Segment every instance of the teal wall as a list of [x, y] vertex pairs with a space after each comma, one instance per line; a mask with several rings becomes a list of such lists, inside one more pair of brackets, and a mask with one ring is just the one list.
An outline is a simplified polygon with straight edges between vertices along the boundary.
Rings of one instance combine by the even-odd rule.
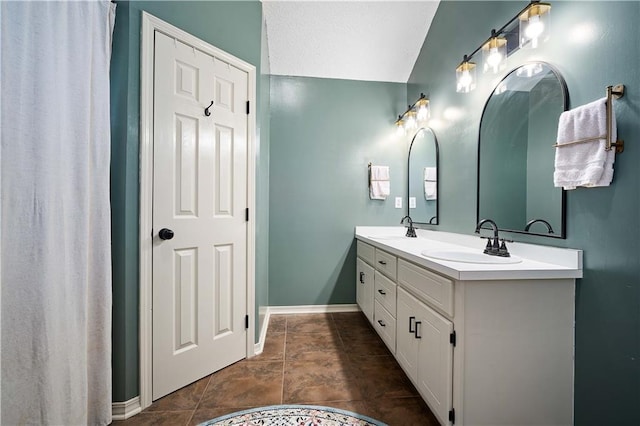
[[[398, 225], [407, 208], [394, 209], [394, 196], [401, 196], [406, 204], [406, 140], [399, 140], [394, 136], [393, 119], [406, 108], [406, 88], [404, 84], [273, 76], [271, 80], [270, 199], [269, 270], [269, 304], [273, 306], [355, 303], [355, 262], [354, 229], [355, 225]], [[389, 165], [391, 175], [391, 195], [384, 201], [368, 200], [367, 165], [370, 161], [377, 165]]]
[[[139, 150], [140, 46], [141, 14], [143, 10], [247, 62], [256, 66], [258, 76], [258, 106], [263, 105], [261, 85], [265, 78], [261, 76], [262, 9], [259, 1], [159, 1], [130, 1], [118, 2], [113, 42], [111, 74], [112, 154], [111, 179], [113, 274], [113, 401], [125, 401], [139, 394], [138, 310], [139, 302], [139, 285], [138, 281], [139, 259], [138, 249], [139, 241]], [[267, 196], [264, 192], [258, 199], [256, 224], [258, 233], [265, 238], [268, 219]], [[267, 253], [259, 242], [256, 263], [256, 282], [263, 286], [267, 279], [266, 275]], [[257, 178], [264, 178], [267, 166], [261, 162], [268, 158], [268, 138], [265, 150], [260, 151]], [[257, 117], [265, 117], [258, 110]], [[259, 189], [265, 189], [261, 182]]]
[[[640, 396], [640, 216], [640, 145], [640, 91], [640, 72], [637, 55], [640, 50], [640, 33], [637, 28], [640, 17], [640, 2], [552, 2], [551, 41], [536, 51], [517, 51], [509, 59], [509, 69], [528, 60], [537, 59], [546, 61], [557, 67], [568, 83], [571, 106], [578, 106], [603, 97], [607, 85], [623, 83], [627, 86], [626, 96], [615, 103], [620, 138], [628, 141], [624, 152], [616, 157], [614, 183], [609, 187], [570, 191], [567, 195], [567, 240], [512, 234], [517, 241], [584, 249], [584, 278], [577, 282], [576, 309], [575, 395], [575, 425], [640, 424], [640, 411], [637, 407]], [[433, 121], [441, 146], [440, 213], [440, 230], [471, 234], [475, 227], [477, 139], [480, 116], [484, 103], [498, 80], [481, 74], [475, 91], [467, 95], [455, 93], [455, 69], [465, 53], [469, 53], [488, 36], [492, 28], [498, 28], [525, 6], [527, 2], [476, 2], [442, 1], [408, 83], [408, 99], [415, 99], [421, 91], [430, 96]]]

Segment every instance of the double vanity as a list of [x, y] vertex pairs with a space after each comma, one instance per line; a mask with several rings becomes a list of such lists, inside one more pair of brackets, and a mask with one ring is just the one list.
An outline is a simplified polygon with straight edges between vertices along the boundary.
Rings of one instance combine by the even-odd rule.
[[483, 254], [485, 242], [476, 236], [417, 229], [417, 238], [405, 237], [405, 227], [356, 227], [357, 253], [357, 303], [442, 425], [569, 425], [573, 423], [574, 311], [575, 279], [582, 277], [582, 251], [518, 243], [509, 243], [510, 258]]

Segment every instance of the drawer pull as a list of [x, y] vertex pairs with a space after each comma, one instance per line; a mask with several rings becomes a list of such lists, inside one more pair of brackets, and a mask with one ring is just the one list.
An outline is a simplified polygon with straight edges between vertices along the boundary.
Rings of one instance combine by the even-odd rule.
[[382, 295], [386, 295], [386, 292], [381, 289], [379, 289], [378, 292]]
[[387, 264], [386, 261], [380, 260], [377, 262], [382, 265], [386, 265]]
[[365, 274], [364, 272], [360, 272], [359, 277], [360, 283], [364, 284], [365, 282], [364, 280]]
[[414, 331], [413, 326], [412, 324], [414, 320], [415, 322], [415, 318], [416, 317], [413, 316], [409, 317], [409, 333], [415, 333], [415, 329]]
[[381, 320], [376, 321], [381, 325], [379, 326], [386, 327], [386, 324]]
[[421, 336], [418, 334], [419, 332], [418, 326], [421, 324], [421, 321], [416, 321], [415, 324], [415, 330], [414, 334], [415, 338], [420, 339], [421, 339]]

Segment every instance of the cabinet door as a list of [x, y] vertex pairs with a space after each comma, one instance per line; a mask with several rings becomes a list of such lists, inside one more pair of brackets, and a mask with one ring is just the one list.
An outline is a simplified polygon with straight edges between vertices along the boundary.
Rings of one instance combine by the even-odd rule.
[[357, 257], [356, 280], [356, 301], [362, 311], [372, 324], [374, 319], [373, 313], [374, 291], [374, 268], [367, 264], [361, 259]]
[[420, 303], [416, 299], [401, 288], [397, 288], [397, 318], [396, 322], [397, 326], [396, 335], [397, 344], [396, 351], [396, 357], [399, 363], [413, 382], [418, 383], [418, 351], [420, 340], [415, 337], [415, 330], [416, 312]]
[[450, 341], [450, 336], [453, 331], [453, 324], [441, 315], [418, 301], [419, 306], [416, 316], [416, 337], [419, 342], [418, 357], [418, 389], [442, 424], [448, 424], [448, 413], [452, 406], [452, 375], [453, 347]]

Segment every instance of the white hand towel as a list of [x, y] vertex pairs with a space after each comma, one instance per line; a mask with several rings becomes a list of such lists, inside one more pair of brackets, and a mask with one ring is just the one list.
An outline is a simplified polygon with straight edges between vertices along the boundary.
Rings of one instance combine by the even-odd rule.
[[390, 175], [388, 166], [374, 166], [370, 166], [369, 179], [370, 199], [379, 200], [385, 200], [390, 193]]
[[[606, 141], [606, 97], [566, 112], [562, 113], [559, 120], [557, 141], [559, 145], [586, 138], [602, 137], [595, 141], [576, 144], [556, 148], [554, 180], [554, 186], [569, 189], [574, 189], [579, 186], [605, 186], [610, 184], [613, 174], [613, 163], [615, 159], [615, 150], [605, 151]], [[612, 110], [612, 140], [616, 140], [615, 123], [615, 118]]]
[[375, 200], [385, 200], [388, 195], [389, 197], [390, 191], [390, 181], [372, 181], [370, 185], [370, 199]]
[[427, 181], [433, 181], [433, 182], [437, 181], [437, 168], [435, 167], [425, 167], [424, 170], [424, 180]]
[[425, 199], [428, 200], [436, 200], [437, 198], [437, 182], [433, 181], [424, 181], [424, 189]]
[[424, 192], [426, 200], [437, 200], [437, 167], [425, 167], [423, 171], [424, 181]]
[[371, 179], [372, 181], [376, 181], [380, 180], [381, 181], [390, 180], [389, 167], [387, 166], [376, 166], [372, 165], [371, 168]]

